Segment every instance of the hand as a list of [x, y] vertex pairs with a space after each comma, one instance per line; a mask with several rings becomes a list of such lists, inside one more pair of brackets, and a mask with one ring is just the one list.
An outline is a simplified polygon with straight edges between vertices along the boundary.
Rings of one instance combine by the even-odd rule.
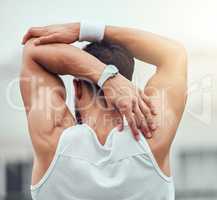
[[[123, 116], [125, 116], [128, 123], [136, 140], [139, 140], [139, 128], [147, 139], [152, 137], [152, 131], [156, 130], [157, 126], [153, 118], [156, 113], [154, 108], [149, 97], [145, 95], [142, 91], [138, 90], [131, 82], [121, 75], [117, 75], [117, 76], [106, 81], [103, 87], [104, 94], [108, 105], [115, 107], [121, 114]], [[123, 128], [123, 121], [122, 123], [122, 130]]]
[[33, 38], [37, 38], [35, 41], [35, 45], [38, 45], [52, 43], [64, 43], [69, 44], [74, 42], [78, 40], [79, 38], [80, 27], [80, 23], [69, 23], [67, 24], [53, 25], [42, 27], [34, 27], [29, 29], [23, 38], [22, 44], [25, 44], [29, 39]]

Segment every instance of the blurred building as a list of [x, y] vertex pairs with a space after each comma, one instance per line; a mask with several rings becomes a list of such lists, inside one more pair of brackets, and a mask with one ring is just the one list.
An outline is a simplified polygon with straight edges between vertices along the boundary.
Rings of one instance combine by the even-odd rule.
[[180, 151], [177, 162], [177, 166], [178, 170], [175, 172], [177, 192], [176, 193], [176, 199], [185, 200], [217, 200], [217, 175], [216, 171], [217, 167], [217, 148], [213, 149], [196, 148], [194, 149], [184, 149]]

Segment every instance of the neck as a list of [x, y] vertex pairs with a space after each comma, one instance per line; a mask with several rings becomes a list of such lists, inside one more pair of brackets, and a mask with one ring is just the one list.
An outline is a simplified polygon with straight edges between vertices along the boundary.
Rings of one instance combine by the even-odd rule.
[[91, 107], [84, 111], [79, 112], [81, 116], [82, 122], [94, 127], [97, 126], [109, 126], [107, 125], [115, 126], [118, 124], [117, 120], [120, 119], [120, 114], [115, 110], [108, 110], [96, 107]]
[[97, 104], [93, 104], [87, 109], [80, 111], [79, 112], [82, 122], [88, 124], [96, 133], [100, 141], [101, 140], [103, 142], [110, 131], [113, 128], [117, 126], [121, 119], [121, 117], [117, 110], [113, 110], [107, 109], [105, 106], [103, 110], [103, 108], [102, 105]]

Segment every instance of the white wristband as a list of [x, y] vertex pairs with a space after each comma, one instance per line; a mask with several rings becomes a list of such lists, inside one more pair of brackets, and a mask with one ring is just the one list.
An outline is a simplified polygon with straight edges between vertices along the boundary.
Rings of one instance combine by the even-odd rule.
[[104, 36], [105, 28], [105, 24], [101, 23], [95, 23], [86, 21], [82, 21], [80, 24], [80, 30], [79, 39], [80, 43], [82, 41], [97, 42], [101, 42], [103, 40]]

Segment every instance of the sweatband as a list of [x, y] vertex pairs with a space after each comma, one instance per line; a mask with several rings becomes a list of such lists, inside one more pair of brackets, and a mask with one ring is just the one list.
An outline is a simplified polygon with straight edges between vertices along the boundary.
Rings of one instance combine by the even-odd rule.
[[105, 28], [105, 24], [97, 22], [95, 23], [87, 21], [81, 21], [80, 25], [80, 29], [79, 40], [80, 42], [84, 41], [93, 42], [101, 42], [103, 40], [104, 36]]

